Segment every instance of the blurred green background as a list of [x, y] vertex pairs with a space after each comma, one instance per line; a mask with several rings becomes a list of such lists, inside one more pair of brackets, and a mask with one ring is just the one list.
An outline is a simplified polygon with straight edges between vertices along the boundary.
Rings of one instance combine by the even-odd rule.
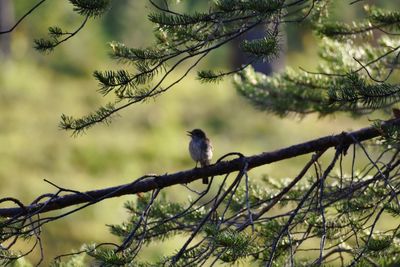
[[[229, 152], [239, 151], [247, 156], [284, 147], [321, 136], [339, 133], [344, 130], [356, 129], [369, 125], [368, 119], [374, 119], [373, 115], [355, 120], [345, 115], [323, 118], [313, 115], [302, 118], [293, 116], [284, 119], [256, 110], [237, 94], [229, 78], [219, 84], [201, 84], [192, 74], [170, 91], [155, 100], [134, 106], [122, 112], [109, 126], [99, 124], [83, 135], [71, 138], [71, 133], [59, 130], [58, 125], [62, 113], [79, 117], [92, 111], [106, 101], [96, 92], [97, 83], [92, 77], [92, 71], [124, 68], [109, 58], [107, 42], [115, 40], [136, 47], [147, 46], [152, 43], [152, 25], [147, 21], [148, 1], [115, 0], [110, 11], [106, 16], [90, 21], [83, 31], [48, 55], [36, 52], [33, 48], [33, 39], [45, 36], [49, 26], [59, 26], [67, 30], [78, 26], [82, 18], [72, 12], [72, 6], [66, 1], [49, 1], [30, 16], [11, 34], [10, 52], [0, 55], [0, 197], [15, 197], [27, 204], [40, 194], [57, 191], [42, 179], [47, 179], [60, 186], [82, 191], [107, 187], [127, 183], [147, 173], [170, 173], [195, 167], [187, 151], [188, 138], [185, 131], [195, 128], [203, 128], [213, 141], [216, 159]], [[127, 200], [134, 200], [136, 195], [107, 200], [44, 227], [42, 237], [47, 262], [56, 255], [78, 249], [82, 243], [116, 241], [109, 233], [106, 224], [120, 223], [128, 218], [122, 204]], [[280, 62], [293, 67], [301, 67], [312, 70], [317, 63], [317, 40], [307, 28], [294, 26], [287, 29], [287, 37], [282, 42], [286, 50]], [[307, 156], [260, 168], [251, 172], [251, 178], [256, 181], [264, 174], [279, 178], [291, 178], [299, 172]], [[209, 68], [229, 68], [233, 47], [227, 47], [214, 55], [202, 66]], [[173, 186], [167, 196], [172, 201], [186, 201], [188, 193], [183, 186]], [[32, 6], [30, 1], [9, 1], [14, 3], [14, 14], [16, 19]], [[357, 9], [337, 7], [346, 20], [357, 16]], [[156, 257], [163, 255], [163, 250], [149, 250], [149, 255]], [[181, 8], [193, 9], [194, 1], [186, 1]], [[167, 241], [163, 248], [169, 251], [174, 248]], [[30, 260], [38, 258], [39, 253], [28, 256]], [[192, 185], [201, 188], [200, 181]]]

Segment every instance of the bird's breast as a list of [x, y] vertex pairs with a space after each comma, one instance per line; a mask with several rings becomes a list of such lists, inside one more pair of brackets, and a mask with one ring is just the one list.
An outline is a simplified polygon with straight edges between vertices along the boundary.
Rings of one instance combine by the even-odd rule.
[[195, 140], [191, 140], [189, 144], [189, 151], [191, 156], [194, 161], [200, 161], [202, 159], [202, 155], [201, 142]]

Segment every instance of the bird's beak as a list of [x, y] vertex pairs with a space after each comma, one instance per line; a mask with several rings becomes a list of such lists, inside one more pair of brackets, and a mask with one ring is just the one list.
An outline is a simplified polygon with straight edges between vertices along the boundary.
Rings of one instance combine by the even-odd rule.
[[192, 132], [191, 131], [187, 131], [187, 135], [191, 137], [192, 137]]

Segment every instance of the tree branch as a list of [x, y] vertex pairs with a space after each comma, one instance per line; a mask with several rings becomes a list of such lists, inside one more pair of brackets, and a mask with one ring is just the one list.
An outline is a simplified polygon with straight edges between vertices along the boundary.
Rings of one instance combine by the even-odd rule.
[[[242, 170], [243, 157], [232, 160], [219, 162], [213, 165], [202, 168], [196, 168], [171, 174], [159, 175], [146, 175], [138, 179], [131, 183], [103, 189], [84, 192], [71, 193], [61, 196], [57, 196], [47, 201], [36, 203], [22, 207], [4, 208], [0, 209], [0, 217], [15, 217], [31, 215], [42, 213], [84, 203], [97, 202], [104, 199], [154, 190], [178, 184], [187, 183], [206, 177], [221, 175]], [[325, 150], [332, 147], [345, 146], [374, 138], [380, 136], [381, 132], [376, 127], [369, 127], [348, 133], [343, 133], [331, 136], [327, 136], [285, 148], [270, 152], [266, 152], [253, 156], [245, 157], [249, 169], [290, 158], [314, 152]], [[393, 125], [400, 126], [400, 119], [393, 119], [382, 123], [382, 127]], [[0, 199], [0, 203], [9, 201], [4, 199]]]

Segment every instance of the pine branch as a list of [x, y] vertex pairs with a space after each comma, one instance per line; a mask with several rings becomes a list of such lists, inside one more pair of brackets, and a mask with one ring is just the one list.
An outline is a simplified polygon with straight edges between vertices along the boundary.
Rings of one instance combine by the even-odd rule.
[[[96, 71], [95, 75], [102, 84], [101, 93], [106, 94], [112, 91], [111, 85], [113, 84], [118, 99], [115, 104], [110, 104], [106, 107], [102, 107], [96, 112], [83, 117], [79, 119], [75, 119], [69, 116], [63, 115], [61, 119], [60, 128], [67, 130], [72, 130], [74, 135], [80, 133], [97, 124], [102, 122], [109, 123], [112, 115], [129, 106], [159, 95], [169, 90], [183, 79], [202, 60], [212, 51], [217, 49], [235, 39], [259, 25], [263, 21], [256, 21], [243, 29], [241, 28], [227, 34], [227, 36], [216, 38], [217, 42], [210, 46], [208, 40], [194, 46], [182, 50], [175, 54], [169, 55], [162, 59], [157, 65], [152, 68], [144, 70], [139, 70], [139, 73], [129, 77], [127, 73], [123, 74], [123, 78], [119, 77], [112, 77], [113, 73], [108, 72], [107, 76]], [[139, 92], [133, 92], [127, 88], [127, 83], [131, 82], [139, 76], [144, 75], [152, 75], [151, 73], [156, 72], [158, 68], [162, 67], [165, 63], [172, 59], [178, 60], [172, 66], [165, 70], [157, 82], [148, 89], [135, 90]], [[177, 67], [190, 60], [194, 61], [186, 70], [183, 75], [164, 87], [162, 85]], [[124, 83], [119, 83], [118, 81], [124, 80]], [[118, 95], [121, 91], [123, 95]], [[178, 58], [183, 55], [185, 56]]]
[[[64, 32], [58, 27], [49, 27], [48, 32], [49, 30], [49, 36], [51, 37], [50, 39], [46, 39], [42, 38], [41, 39], [37, 39], [34, 41], [35, 45], [34, 48], [41, 52], [51, 52], [54, 48], [73, 37], [83, 29], [87, 22], [89, 18], [88, 14], [84, 19], [80, 26], [77, 27], [77, 29], [70, 33], [68, 32]], [[64, 38], [60, 39], [58, 39], [62, 36], [66, 36]]]
[[93, 17], [94, 18], [102, 15], [106, 12], [110, 5], [111, 0], [95, 0], [97, 1], [89, 0], [69, 0], [70, 2], [74, 7], [74, 11], [83, 16], [89, 17]]
[[344, 39], [350, 35], [354, 37], [358, 35], [364, 35], [371, 34], [373, 30], [378, 30], [386, 33], [385, 29], [389, 29], [400, 30], [400, 12], [396, 11], [390, 11], [366, 5], [365, 10], [368, 16], [366, 20], [361, 22], [355, 23], [351, 25], [345, 23], [328, 21], [321, 24], [316, 25], [316, 29], [319, 34], [332, 38]]
[[[131, 183], [103, 189], [84, 192], [79, 192], [55, 197], [48, 201], [36, 203], [32, 205], [15, 208], [4, 208], [0, 209], [0, 217], [17, 217], [36, 214], [60, 209], [78, 204], [96, 202], [109, 198], [125, 195], [149, 191], [179, 184], [186, 184], [204, 177], [208, 177], [226, 174], [241, 170], [243, 158], [220, 162], [204, 168], [198, 168], [165, 175], [146, 175]], [[353, 132], [324, 137], [271, 152], [266, 152], [256, 155], [244, 158], [248, 164], [249, 169], [279, 161], [318, 151], [325, 150], [332, 147], [342, 146], [346, 147], [352, 144], [368, 140], [380, 136], [382, 131], [374, 127], [368, 127]], [[387, 128], [396, 126], [400, 126], [400, 119], [394, 119], [382, 123], [381, 128]], [[7, 199], [0, 199], [0, 203], [9, 201]]]

